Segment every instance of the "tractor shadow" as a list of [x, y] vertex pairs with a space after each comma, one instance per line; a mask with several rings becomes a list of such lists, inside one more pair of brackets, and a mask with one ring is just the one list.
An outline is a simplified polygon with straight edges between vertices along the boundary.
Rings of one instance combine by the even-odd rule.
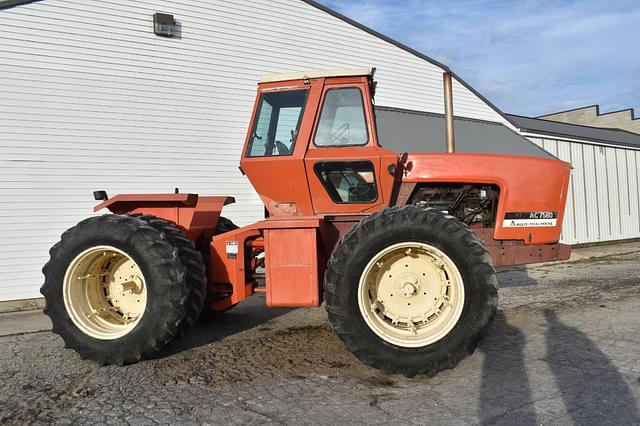
[[534, 408], [531, 387], [529, 381], [525, 359], [526, 337], [523, 332], [508, 323], [503, 312], [499, 310], [496, 315], [492, 329], [487, 339], [481, 343], [479, 350], [485, 354], [481, 379], [480, 399], [478, 409], [482, 424], [516, 424], [524, 426], [537, 424], [536, 413]]
[[245, 300], [232, 309], [222, 313], [212, 313], [204, 316], [180, 338], [175, 340], [159, 352], [152, 358], [161, 359], [191, 349], [203, 346], [223, 339], [227, 337], [256, 327], [293, 310], [295, 308], [267, 308], [264, 295], [258, 294]]

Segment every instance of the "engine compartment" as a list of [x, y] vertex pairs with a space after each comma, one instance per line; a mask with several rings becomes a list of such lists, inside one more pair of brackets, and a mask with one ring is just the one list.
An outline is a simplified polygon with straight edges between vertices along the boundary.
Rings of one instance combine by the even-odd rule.
[[408, 203], [425, 208], [433, 208], [454, 216], [471, 227], [492, 228], [495, 224], [499, 192], [499, 188], [495, 185], [475, 184], [431, 183], [416, 187]]

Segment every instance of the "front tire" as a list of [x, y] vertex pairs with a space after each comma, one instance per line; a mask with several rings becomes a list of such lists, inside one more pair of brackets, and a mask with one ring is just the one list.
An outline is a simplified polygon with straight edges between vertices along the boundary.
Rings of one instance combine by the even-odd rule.
[[62, 337], [66, 346], [76, 350], [83, 358], [91, 359], [101, 364], [128, 364], [150, 356], [166, 345], [176, 336], [185, 317], [185, 302], [188, 294], [186, 268], [180, 261], [178, 252], [161, 232], [139, 218], [121, 215], [104, 215], [87, 219], [63, 233], [61, 240], [50, 249], [50, 261], [43, 267], [45, 281], [41, 289], [46, 301], [45, 313], [51, 318], [54, 332]]
[[444, 369], [453, 367], [463, 358], [473, 352], [495, 314], [497, 303], [497, 277], [487, 251], [474, 233], [460, 221], [435, 210], [427, 210], [412, 206], [389, 208], [365, 218], [346, 235], [332, 254], [325, 277], [325, 298], [331, 324], [348, 349], [366, 364], [384, 371], [412, 376], [422, 373], [432, 376]]

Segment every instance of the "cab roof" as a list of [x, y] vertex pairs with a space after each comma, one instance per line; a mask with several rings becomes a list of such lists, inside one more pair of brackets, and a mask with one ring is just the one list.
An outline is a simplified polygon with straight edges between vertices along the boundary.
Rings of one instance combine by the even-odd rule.
[[260, 83], [265, 83], [285, 81], [307, 79], [330, 77], [340, 77], [363, 76], [373, 76], [374, 69], [370, 68], [356, 68], [352, 69], [338, 69], [322, 70], [320, 69], [296, 72], [271, 74], [265, 75], [261, 78]]

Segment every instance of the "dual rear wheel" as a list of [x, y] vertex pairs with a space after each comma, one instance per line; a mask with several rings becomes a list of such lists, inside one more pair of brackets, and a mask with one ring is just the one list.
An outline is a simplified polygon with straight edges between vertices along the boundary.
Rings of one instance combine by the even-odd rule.
[[41, 289], [46, 301], [45, 313], [52, 319], [53, 331], [62, 336], [66, 346], [75, 349], [82, 357], [92, 359], [101, 364], [128, 364], [151, 356], [195, 323], [203, 308], [206, 291], [206, 271], [201, 254], [190, 240], [174, 224], [152, 216], [106, 215], [87, 219], [65, 232], [58, 243], [50, 249], [50, 260], [43, 268], [45, 281]]

